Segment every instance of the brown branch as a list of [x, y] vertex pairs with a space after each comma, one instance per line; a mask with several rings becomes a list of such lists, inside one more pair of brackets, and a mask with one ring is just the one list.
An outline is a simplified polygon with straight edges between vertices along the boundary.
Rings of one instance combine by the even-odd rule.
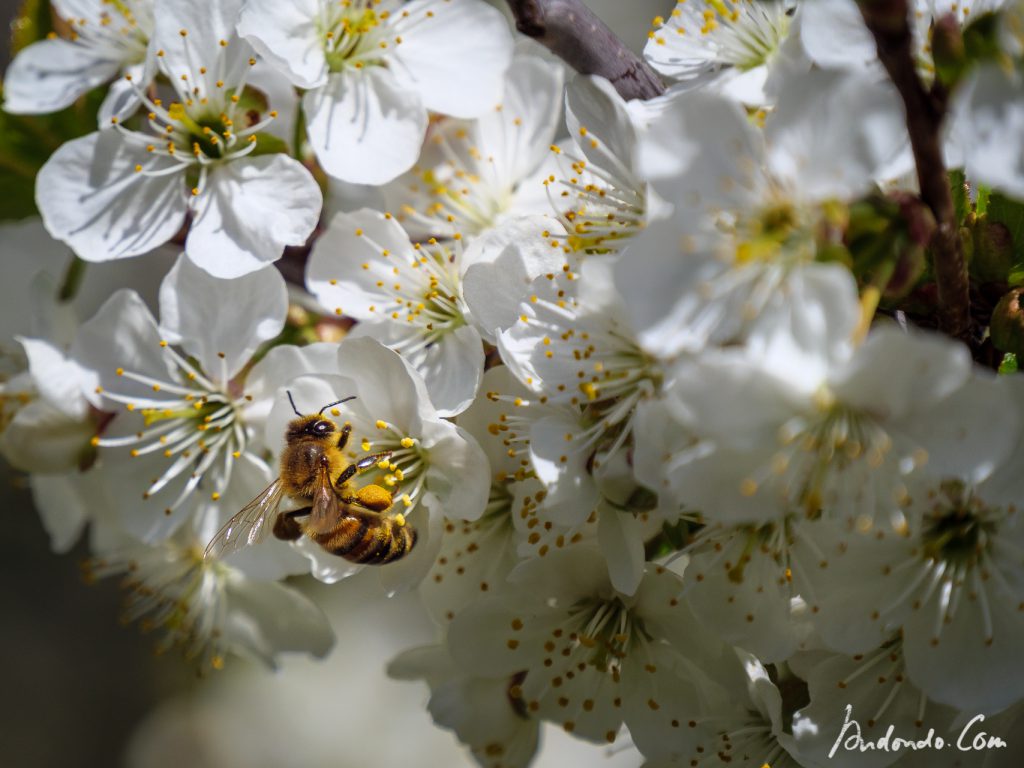
[[660, 77], [643, 59], [630, 51], [614, 33], [580, 0], [506, 0], [516, 20], [516, 27], [521, 33], [538, 41], [581, 73], [599, 75], [609, 80], [624, 99], [647, 99], [663, 94], [665, 89]]
[[930, 244], [939, 303], [939, 326], [950, 335], [968, 341], [972, 338], [968, 275], [959, 236], [959, 227], [942, 152], [942, 126], [947, 110], [948, 94], [937, 77], [931, 89], [925, 88], [916, 71], [913, 53], [913, 38], [909, 23], [908, 0], [860, 0], [859, 5], [867, 27], [876, 41], [879, 58], [903, 100], [907, 125], [916, 166], [921, 196], [934, 215], [937, 226]]

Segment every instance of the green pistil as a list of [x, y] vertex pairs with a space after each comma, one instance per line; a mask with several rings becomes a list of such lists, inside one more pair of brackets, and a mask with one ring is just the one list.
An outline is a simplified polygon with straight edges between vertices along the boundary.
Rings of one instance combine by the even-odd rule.
[[957, 565], [973, 566], [993, 535], [995, 526], [982, 518], [978, 513], [982, 510], [961, 481], [946, 481], [940, 487], [940, 499], [936, 502], [932, 518], [926, 522], [924, 533], [924, 553], [928, 558]]
[[348, 10], [322, 33], [325, 40], [325, 56], [330, 72], [339, 72], [350, 66], [357, 68], [369, 65], [378, 65], [380, 61], [365, 55], [375, 43], [370, 33], [380, 25], [381, 20], [376, 11], [368, 8], [361, 10]]

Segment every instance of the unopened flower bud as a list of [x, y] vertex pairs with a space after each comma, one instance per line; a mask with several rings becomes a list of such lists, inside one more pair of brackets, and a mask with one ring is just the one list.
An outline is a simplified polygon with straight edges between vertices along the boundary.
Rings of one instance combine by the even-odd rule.
[[990, 324], [990, 334], [993, 345], [1001, 351], [1014, 354], [1020, 359], [1024, 354], [1024, 307], [1022, 307], [1022, 296], [1024, 288], [1015, 288], [1004, 295], [995, 308], [993, 312]]
[[1007, 226], [1001, 222], [992, 222], [981, 216], [973, 229], [973, 253], [969, 260], [971, 276], [981, 282], [1005, 282], [1008, 274], [1014, 263], [1014, 247], [1012, 235]]
[[948, 88], [953, 87], [960, 79], [967, 67], [968, 61], [960, 25], [956, 17], [952, 14], [946, 14], [935, 20], [932, 35], [932, 49], [937, 77]]

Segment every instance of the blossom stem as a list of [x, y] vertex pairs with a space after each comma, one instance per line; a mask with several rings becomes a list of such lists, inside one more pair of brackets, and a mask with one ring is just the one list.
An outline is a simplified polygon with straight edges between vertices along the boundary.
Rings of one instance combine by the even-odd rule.
[[876, 41], [879, 58], [901, 96], [905, 107], [907, 126], [915, 161], [922, 200], [929, 206], [938, 225], [930, 243], [939, 303], [939, 325], [948, 335], [970, 342], [972, 330], [969, 309], [969, 281], [959, 235], [959, 227], [942, 152], [942, 127], [947, 110], [948, 92], [937, 77], [930, 89], [926, 89], [916, 71], [913, 53], [913, 40], [909, 22], [908, 0], [859, 0], [859, 6], [867, 27]]
[[518, 31], [542, 44], [582, 74], [599, 75], [608, 79], [624, 99], [649, 99], [665, 92], [661, 79], [647, 63], [627, 48], [623, 43], [581, 0], [506, 0], [515, 18]]
[[74, 298], [77, 294], [80, 288], [85, 274], [87, 262], [76, 256], [73, 256], [65, 272], [63, 280], [59, 289], [58, 298], [59, 302], [67, 302]]

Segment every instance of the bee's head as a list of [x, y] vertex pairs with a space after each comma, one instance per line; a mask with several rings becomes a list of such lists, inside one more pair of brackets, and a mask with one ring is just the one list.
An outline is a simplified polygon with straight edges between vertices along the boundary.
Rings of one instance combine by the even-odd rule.
[[293, 410], [298, 418], [291, 421], [288, 426], [286, 437], [288, 441], [296, 440], [305, 438], [320, 439], [330, 436], [336, 432], [338, 428], [336, 423], [331, 419], [322, 415], [326, 409], [355, 398], [351, 396], [325, 405], [317, 414], [304, 415], [299, 412], [290, 391], [287, 394]]
[[320, 439], [328, 437], [337, 431], [337, 424], [332, 420], [318, 414], [311, 414], [294, 419], [289, 423], [286, 436], [287, 441], [305, 439]]

